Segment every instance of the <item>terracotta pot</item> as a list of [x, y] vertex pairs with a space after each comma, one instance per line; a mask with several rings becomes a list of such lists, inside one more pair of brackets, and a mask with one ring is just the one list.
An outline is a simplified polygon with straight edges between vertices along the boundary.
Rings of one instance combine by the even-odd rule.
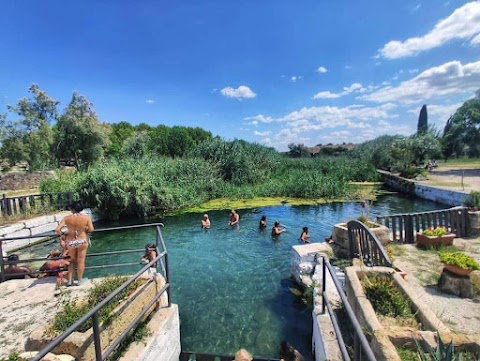
[[470, 274], [473, 270], [471, 269], [464, 269], [456, 265], [449, 264], [445, 264], [444, 262], [444, 269], [445, 269], [454, 274], [460, 276], [466, 276]]
[[417, 246], [422, 247], [430, 248], [433, 247], [437, 247], [441, 245], [448, 246], [452, 245], [453, 241], [456, 236], [456, 235], [452, 233], [441, 236], [427, 236], [423, 234], [417, 232], [416, 239]]

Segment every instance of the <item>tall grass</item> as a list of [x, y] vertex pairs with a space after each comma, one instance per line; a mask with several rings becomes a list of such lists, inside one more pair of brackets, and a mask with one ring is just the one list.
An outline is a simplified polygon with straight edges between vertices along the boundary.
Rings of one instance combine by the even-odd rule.
[[76, 190], [81, 198], [90, 206], [102, 212], [107, 219], [116, 219], [122, 217], [142, 217], [162, 211], [169, 211], [197, 205], [209, 200], [218, 198], [241, 199], [250, 199], [256, 197], [292, 197], [312, 199], [324, 198], [328, 199], [345, 198], [355, 194], [348, 183], [352, 181], [369, 181], [376, 180], [377, 175], [373, 166], [361, 160], [344, 157], [309, 159], [292, 159], [281, 155], [270, 148], [241, 141], [225, 142], [217, 137], [201, 145], [184, 158], [151, 157], [139, 159], [129, 158], [104, 161], [80, 173], [68, 174], [60, 172], [57, 179], [44, 181], [41, 186], [43, 191]]

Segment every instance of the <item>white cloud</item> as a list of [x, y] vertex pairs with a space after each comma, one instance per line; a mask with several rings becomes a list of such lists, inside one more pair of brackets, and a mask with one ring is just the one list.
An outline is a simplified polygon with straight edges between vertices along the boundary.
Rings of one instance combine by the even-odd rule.
[[403, 57], [412, 56], [424, 51], [441, 46], [446, 43], [454, 39], [465, 40], [470, 40], [470, 45], [478, 45], [480, 41], [480, 1], [474, 1], [468, 3], [457, 9], [449, 16], [439, 21], [431, 31], [423, 36], [410, 38], [402, 42], [396, 40], [388, 42], [383, 48], [379, 50], [379, 56], [390, 59], [402, 58]]
[[327, 68], [323, 67], [324, 66], [319, 66], [317, 70], [318, 73], [326, 73], [328, 71]]
[[349, 86], [351, 87], [346, 87], [342, 88], [344, 89], [343, 95], [345, 95], [354, 92], [364, 92], [367, 90], [359, 83], [354, 83]]
[[225, 97], [241, 99], [246, 98], [252, 98], [256, 97], [256, 95], [249, 87], [244, 85], [240, 85], [237, 89], [231, 88], [233, 87], [228, 86], [220, 90], [221, 94], [225, 96]]
[[254, 131], [254, 134], [258, 136], [267, 136], [271, 134], [271, 131], [266, 131], [262, 132], [258, 131]]
[[302, 79], [302, 76], [293, 76], [289, 79], [293, 82], [297, 82], [295, 81]]
[[341, 94], [336, 93], [332, 93], [329, 91], [323, 91], [318, 93], [313, 96], [313, 99], [330, 99], [337, 98], [341, 97]]
[[411, 11], [412, 13], [418, 11], [421, 7], [422, 6], [420, 3], [418, 4], [411, 9]]
[[269, 116], [265, 116], [261, 114], [257, 114], [259, 115], [244, 118], [244, 120], [250, 121], [249, 120], [253, 121], [252, 123], [253, 125], [253, 122], [257, 122], [258, 125], [258, 122], [266, 123], [270, 123], [274, 120], [273, 118]]
[[313, 99], [331, 99], [338, 98], [342, 96], [347, 95], [351, 93], [362, 93], [367, 91], [368, 90], [372, 90], [375, 88], [372, 86], [367, 87], [369, 88], [365, 88], [359, 83], [354, 83], [349, 86], [350, 87], [345, 87], [343, 88], [343, 92], [339, 93], [333, 93], [329, 91], [323, 91], [318, 93], [313, 96]]
[[[429, 123], [434, 123], [438, 126], [443, 126], [451, 115], [453, 115], [455, 112], [463, 103], [459, 102], [460, 103], [446, 104], [427, 104], [427, 108]], [[409, 109], [408, 112], [413, 114], [418, 117], [420, 111], [420, 107]]]
[[148, 98], [145, 102], [145, 103], [150, 104], [156, 103], [155, 102], [155, 100], [149, 99]]
[[361, 96], [360, 99], [368, 100], [378, 102], [401, 102], [407, 104], [419, 102], [436, 97], [473, 92], [479, 88], [480, 80], [480, 61], [463, 65], [458, 61], [453, 61], [428, 69], [410, 80], [404, 81], [395, 87], [391, 86], [386, 86], [366, 95]]
[[419, 70], [417, 69], [412, 69], [408, 71], [410, 74], [415, 74], [419, 72]]
[[349, 70], [350, 68], [351, 70], [351, 66], [347, 65], [345, 65], [345, 69]]

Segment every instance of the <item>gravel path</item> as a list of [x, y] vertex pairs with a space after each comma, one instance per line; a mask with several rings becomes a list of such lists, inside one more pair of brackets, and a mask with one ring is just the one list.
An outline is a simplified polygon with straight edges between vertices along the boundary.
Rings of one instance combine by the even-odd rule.
[[[394, 261], [395, 265], [403, 270], [407, 272], [406, 280], [418, 293], [437, 316], [440, 319], [454, 332], [474, 335], [478, 335], [480, 327], [480, 289], [477, 289], [477, 293], [474, 299], [468, 299], [446, 294], [437, 290], [436, 284], [442, 272], [443, 266], [438, 257], [437, 252], [420, 250], [414, 245], [396, 245], [392, 247], [394, 254]], [[454, 245], [480, 262], [480, 236], [462, 239], [460, 238], [454, 240]], [[470, 275], [473, 283], [480, 288], [480, 271], [476, 271]]]

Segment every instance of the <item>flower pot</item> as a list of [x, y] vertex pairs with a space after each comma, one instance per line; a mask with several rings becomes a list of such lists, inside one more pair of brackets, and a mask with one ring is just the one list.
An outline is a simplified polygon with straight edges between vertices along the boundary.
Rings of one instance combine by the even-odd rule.
[[428, 248], [435, 247], [439, 247], [440, 245], [449, 246], [453, 244], [453, 241], [456, 236], [456, 235], [452, 233], [441, 236], [428, 236], [421, 233], [417, 233], [416, 238], [416, 242], [418, 247], [423, 247]]
[[464, 269], [456, 265], [450, 264], [445, 264], [444, 262], [444, 269], [445, 269], [454, 274], [460, 276], [467, 276], [474, 270], [470, 269]]

